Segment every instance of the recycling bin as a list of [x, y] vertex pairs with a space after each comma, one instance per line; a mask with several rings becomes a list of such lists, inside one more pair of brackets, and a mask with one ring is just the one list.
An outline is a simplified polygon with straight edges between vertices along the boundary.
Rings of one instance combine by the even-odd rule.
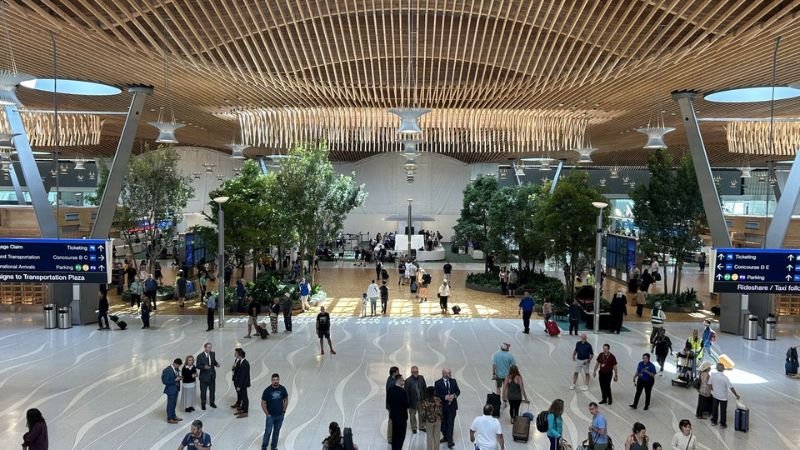
[[57, 315], [56, 306], [53, 304], [47, 304], [43, 306], [44, 321], [45, 325], [45, 329], [53, 329], [57, 328]]
[[751, 340], [756, 340], [758, 336], [758, 316], [754, 314], [749, 314], [746, 321], [743, 335], [744, 339]]
[[71, 306], [63, 306], [58, 308], [58, 329], [67, 329], [72, 328], [72, 310]]
[[766, 318], [764, 327], [763, 338], [766, 340], [776, 340], [776, 330], [777, 320], [774, 315], [770, 315]]

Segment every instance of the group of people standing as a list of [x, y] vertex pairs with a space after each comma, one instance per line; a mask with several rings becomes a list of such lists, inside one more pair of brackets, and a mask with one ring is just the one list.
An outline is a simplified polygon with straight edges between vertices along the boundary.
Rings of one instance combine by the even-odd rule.
[[[166, 408], [167, 422], [174, 425], [184, 420], [177, 415], [176, 410], [179, 394], [183, 394], [182, 407], [186, 413], [195, 412], [196, 385], [199, 381], [200, 391], [201, 409], [205, 411], [207, 406], [216, 409], [215, 396], [217, 369], [221, 367], [211, 343], [207, 342], [200, 353], [195, 357], [191, 355], [187, 356], [184, 361], [179, 358], [174, 359], [172, 363], [161, 372], [161, 380], [167, 400]], [[276, 450], [280, 431], [288, 404], [288, 392], [280, 383], [280, 376], [276, 373], [271, 375], [271, 384], [263, 391], [261, 399], [261, 408], [266, 417], [265, 432], [261, 448]], [[246, 358], [246, 352], [241, 348], [235, 348], [234, 353], [234, 361], [231, 367], [231, 375], [236, 394], [236, 400], [231, 406], [234, 411], [234, 416], [239, 419], [247, 418], [249, 413], [249, 403], [248, 389], [251, 385], [250, 372], [250, 365]], [[192, 429], [181, 445], [188, 446], [192, 445], [196, 448], [209, 448], [211, 444], [211, 436], [202, 431], [202, 422], [196, 420], [192, 424]]]

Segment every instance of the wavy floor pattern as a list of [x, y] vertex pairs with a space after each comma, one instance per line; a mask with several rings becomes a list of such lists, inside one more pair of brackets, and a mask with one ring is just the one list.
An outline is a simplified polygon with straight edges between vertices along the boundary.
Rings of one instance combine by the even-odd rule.
[[[203, 316], [159, 316], [150, 330], [141, 330], [135, 324], [126, 331], [97, 332], [93, 326], [59, 330], [43, 330], [38, 315], [13, 315], [0, 316], [0, 362], [7, 364], [0, 371], [0, 432], [5, 437], [0, 448], [17, 448], [24, 430], [24, 411], [31, 406], [39, 407], [49, 422], [51, 449], [175, 449], [193, 417], [202, 419], [216, 449], [260, 449], [264, 420], [257, 403], [273, 372], [279, 372], [290, 394], [290, 405], [279, 444], [280, 449], [318, 449], [331, 420], [352, 428], [360, 449], [386, 449], [386, 416], [383, 387], [391, 365], [398, 365], [404, 374], [415, 364], [430, 383], [439, 378], [442, 367], [450, 367], [462, 390], [455, 434], [458, 449], [470, 450], [469, 427], [492, 387], [490, 358], [502, 342], [508, 342], [522, 371], [535, 414], [557, 397], [565, 400], [565, 433], [573, 445], [585, 438], [589, 423], [588, 402], [599, 400], [599, 389], [594, 379], [588, 391], [567, 389], [572, 370], [571, 354], [577, 338], [568, 336], [546, 337], [538, 320], [531, 335], [520, 334], [521, 323], [515, 320], [458, 318], [441, 319], [333, 317], [333, 335], [337, 355], [320, 355], [312, 317], [294, 319], [294, 332], [272, 335], [268, 340], [244, 339], [244, 324], [233, 319], [222, 329], [206, 332]], [[736, 369], [727, 373], [751, 410], [751, 430], [747, 433], [733, 431], [733, 404], [728, 409], [730, 428], [723, 430], [693, 418], [697, 391], [670, 386], [675, 367], [668, 362], [665, 375], [657, 380], [650, 411], [628, 409], [634, 392], [631, 378], [642, 353], [648, 350], [649, 325], [629, 324], [633, 333], [588, 335], [595, 349], [608, 342], [620, 361], [620, 381], [614, 385], [615, 403], [604, 409], [612, 436], [621, 444], [636, 420], [645, 424], [652, 439], [668, 446], [680, 418], [690, 418], [702, 449], [800, 449], [800, 434], [793, 431], [800, 412], [800, 381], [783, 375], [783, 356], [788, 346], [796, 343], [800, 326], [781, 324], [778, 341], [746, 341], [731, 335], [720, 335], [719, 345], [736, 363]], [[179, 426], [166, 424], [160, 372], [174, 358], [198, 353], [206, 340], [213, 343], [222, 366], [217, 378], [218, 409], [178, 414], [185, 419]], [[234, 419], [228, 406], [235, 399], [229, 368], [237, 345], [245, 349], [252, 366], [251, 415], [246, 419]], [[508, 449], [546, 448], [547, 438], [533, 429], [529, 444], [512, 443], [507, 411], [503, 411], [502, 421]], [[678, 323], [667, 326], [676, 346], [698, 324]], [[425, 449], [424, 434], [408, 434], [406, 449]]]

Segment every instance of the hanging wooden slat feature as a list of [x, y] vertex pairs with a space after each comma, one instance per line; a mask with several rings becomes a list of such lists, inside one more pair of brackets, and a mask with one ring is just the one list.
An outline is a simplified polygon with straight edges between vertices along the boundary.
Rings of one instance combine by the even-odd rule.
[[[433, 145], [441, 145], [454, 148], [456, 152], [486, 151], [493, 152], [503, 151], [517, 153], [572, 150], [581, 145], [585, 131], [585, 113], [554, 111], [522, 110], [435, 110], [419, 119], [423, 131], [421, 140]], [[397, 133], [398, 118], [384, 109], [371, 108], [260, 108], [238, 111], [237, 115], [242, 132], [243, 143], [253, 147], [286, 148], [295, 144], [321, 140], [331, 144], [353, 144], [354, 148], [364, 151], [375, 151], [402, 140]], [[594, 118], [597, 123], [610, 119], [606, 116]]]
[[727, 122], [726, 128], [729, 152], [764, 156], [793, 158], [800, 147], [800, 122], [792, 122], [778, 121], [771, 124], [765, 121], [754, 122], [750, 121]]

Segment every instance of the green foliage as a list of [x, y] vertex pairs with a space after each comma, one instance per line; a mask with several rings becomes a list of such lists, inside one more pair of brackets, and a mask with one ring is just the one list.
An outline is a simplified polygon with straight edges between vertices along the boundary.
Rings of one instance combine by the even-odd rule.
[[[556, 259], [563, 266], [568, 293], [574, 292], [575, 274], [584, 269], [587, 262], [593, 259], [596, 236], [595, 231], [598, 209], [593, 206], [591, 202], [602, 202], [606, 201], [601, 193], [588, 184], [588, 175], [584, 172], [574, 171], [559, 181], [553, 194], [543, 198], [534, 219], [534, 227], [542, 231], [545, 237], [545, 254]], [[608, 217], [608, 207], [603, 210], [604, 217]]]
[[[120, 200], [122, 210], [120, 214], [121, 222], [116, 225], [124, 229], [139, 220], [144, 219], [154, 225], [164, 221], [172, 221], [175, 225], [180, 219], [182, 210], [193, 195], [190, 178], [179, 175], [176, 167], [181, 156], [170, 146], [159, 146], [158, 150], [144, 153], [131, 159]], [[145, 231], [145, 242], [153, 244], [155, 254], [159, 254], [162, 247], [171, 241], [170, 232], [174, 232], [174, 226], [169, 229], [161, 232], [162, 240], [156, 240], [158, 228], [154, 226]], [[124, 235], [130, 247], [132, 237]]]
[[[274, 297], [283, 300], [283, 296], [288, 293], [290, 296], [294, 309], [299, 308], [301, 304], [300, 299], [299, 290], [297, 284], [287, 281], [282, 278], [283, 274], [269, 271], [270, 272], [263, 272], [258, 275], [249, 292], [257, 302], [263, 305], [272, 305]], [[312, 285], [311, 297], [320, 293], [321, 289], [319, 285]]]
[[[544, 299], [548, 299], [555, 305], [564, 305], [568, 298], [563, 283], [558, 279], [539, 273], [533, 272], [527, 274], [527, 282], [517, 289], [518, 294], [524, 290], [529, 292], [536, 300], [538, 304], [542, 303]], [[495, 289], [500, 293], [500, 283], [499, 278], [496, 274], [490, 273], [471, 273], [467, 275], [466, 283], [488, 289]]]
[[692, 287], [679, 294], [651, 294], [647, 296], [647, 306], [651, 309], [656, 302], [661, 303], [661, 307], [666, 311], [675, 311], [681, 309], [685, 309], [692, 312], [696, 311], [699, 303], [697, 292]]
[[492, 198], [489, 213], [489, 247], [498, 251], [501, 259], [507, 259], [510, 252], [508, 246], [512, 243], [516, 244], [520, 262], [526, 261], [530, 263], [544, 259], [544, 252], [547, 240], [540, 230], [532, 225], [533, 218], [547, 196], [547, 191], [542, 187], [531, 183], [521, 186], [506, 187], [495, 192]]
[[[240, 173], [237, 177], [225, 181], [221, 187], [209, 193], [209, 204], [212, 211], [207, 220], [217, 226], [219, 205], [213, 199], [219, 197], [229, 197], [228, 201], [223, 204], [225, 236], [225, 253], [234, 257], [236, 266], [241, 267], [250, 262], [251, 250], [253, 250], [252, 257], [258, 258], [263, 250], [268, 250], [271, 245], [281, 244], [282, 230], [286, 229], [282, 224], [285, 220], [280, 209], [270, 195], [276, 191], [274, 174], [264, 175], [254, 161], [246, 161]], [[212, 248], [216, 248], [217, 231], [215, 227], [195, 228]]]
[[275, 178], [275, 186], [270, 195], [274, 200], [282, 213], [286, 214], [286, 220], [278, 222], [286, 226], [285, 230], [292, 230], [291, 239], [283, 242], [298, 244], [301, 254], [310, 258], [314, 253], [319, 243], [333, 239], [342, 227], [343, 221], [348, 212], [362, 204], [366, 196], [362, 186], [355, 184], [354, 176], [336, 175], [332, 165], [328, 158], [328, 150], [324, 144], [316, 145], [299, 145], [289, 151], [289, 157], [282, 162], [281, 167]]
[[[677, 169], [673, 170], [671, 157], [666, 149], [658, 149], [649, 156], [648, 167], [652, 177], [649, 185], [640, 185], [631, 194], [631, 198], [634, 202], [633, 212], [640, 231], [640, 245], [644, 254], [657, 256], [660, 261], [665, 262], [670, 254], [676, 261], [676, 273], [680, 273], [685, 258], [698, 249], [701, 243], [699, 235], [706, 225], [706, 219], [698, 184], [691, 159], [687, 157], [682, 159]], [[680, 281], [676, 278], [673, 282], [672, 293], [678, 292], [680, 288]], [[664, 279], [665, 291], [669, 292], [666, 278]]]
[[454, 240], [457, 245], [466, 245], [469, 240], [477, 243], [486, 256], [492, 249], [490, 239], [490, 215], [493, 205], [493, 199], [498, 190], [497, 180], [493, 177], [481, 175], [467, 186], [463, 193], [463, 202], [460, 216], [454, 228]]

